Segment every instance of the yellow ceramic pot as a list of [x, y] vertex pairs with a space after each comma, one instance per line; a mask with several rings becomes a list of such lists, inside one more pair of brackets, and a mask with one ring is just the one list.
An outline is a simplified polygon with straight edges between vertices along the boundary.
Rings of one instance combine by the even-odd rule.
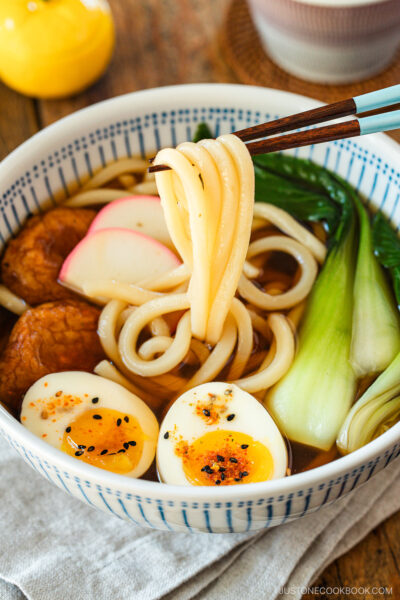
[[54, 98], [67, 96], [77, 93], [92, 84], [104, 71], [110, 60], [114, 43], [114, 28], [110, 8], [106, 0], [0, 0], [0, 78], [9, 86], [26, 95], [42, 98]]

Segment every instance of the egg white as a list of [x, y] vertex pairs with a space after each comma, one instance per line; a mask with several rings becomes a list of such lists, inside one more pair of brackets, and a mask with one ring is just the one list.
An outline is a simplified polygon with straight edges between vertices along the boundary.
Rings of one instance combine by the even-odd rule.
[[[175, 452], [176, 440], [181, 438], [190, 444], [208, 432], [219, 430], [226, 430], [246, 434], [252, 437], [255, 442], [259, 442], [266, 446], [271, 454], [273, 461], [273, 471], [271, 479], [277, 479], [285, 476], [288, 462], [286, 445], [280, 431], [267, 411], [257, 399], [234, 384], [219, 382], [213, 382], [200, 385], [186, 392], [177, 399], [171, 407], [165, 417], [160, 428], [157, 450], [157, 468], [160, 480], [165, 483], [180, 485], [192, 485], [187, 479], [183, 469], [182, 460]], [[216, 424], [208, 424], [204, 418], [196, 414], [195, 406], [199, 401], [207, 404], [210, 400], [209, 394], [221, 397], [228, 407]], [[234, 420], [229, 421], [225, 418], [230, 414], [235, 414]], [[228, 389], [233, 391], [230, 396], [223, 393]], [[168, 438], [164, 437], [168, 431]]]
[[[85, 412], [89, 410], [104, 408], [116, 410], [136, 418], [143, 432], [144, 437], [142, 454], [138, 463], [134, 469], [125, 475], [131, 477], [140, 477], [150, 467], [155, 455], [157, 439], [159, 429], [156, 417], [147, 405], [137, 396], [115, 382], [87, 372], [72, 371], [47, 375], [39, 380], [29, 388], [23, 400], [21, 412], [21, 423], [39, 437], [56, 448], [61, 449], [65, 429]], [[64, 394], [80, 398], [82, 402], [73, 406], [64, 412], [58, 412], [47, 419], [43, 419], [40, 414], [42, 409], [46, 410], [46, 404], [53, 400], [59, 390]], [[96, 404], [91, 403], [94, 397], [99, 399]], [[34, 406], [39, 401], [41, 410]]]

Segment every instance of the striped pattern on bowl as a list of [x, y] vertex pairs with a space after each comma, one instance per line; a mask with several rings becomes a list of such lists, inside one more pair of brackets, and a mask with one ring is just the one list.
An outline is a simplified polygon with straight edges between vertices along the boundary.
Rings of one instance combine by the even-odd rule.
[[[148, 154], [163, 146], [174, 146], [181, 141], [191, 139], [198, 122], [206, 121], [216, 134], [229, 132], [315, 106], [315, 102], [302, 97], [273, 90], [233, 85], [201, 84], [150, 90], [116, 98], [81, 111], [41, 132], [14, 152], [0, 166], [0, 248], [18, 230], [29, 215], [41, 211], [45, 204], [56, 204], [100, 166], [121, 157]], [[79, 461], [50, 446], [29, 432], [0, 405], [0, 431], [23, 459], [52, 483], [90, 505], [140, 525], [171, 531], [235, 532], [254, 531], [289, 521], [319, 509], [353, 490], [396, 459], [400, 452], [400, 424], [394, 427], [372, 443], [352, 454], [322, 467], [281, 480], [216, 489], [212, 488], [178, 487], [128, 478], [101, 470]], [[385, 136], [377, 135], [370, 139], [350, 140], [297, 149], [295, 154], [315, 161], [340, 174], [366, 196], [372, 208], [384, 210], [398, 230], [400, 223], [400, 179], [398, 147]]]

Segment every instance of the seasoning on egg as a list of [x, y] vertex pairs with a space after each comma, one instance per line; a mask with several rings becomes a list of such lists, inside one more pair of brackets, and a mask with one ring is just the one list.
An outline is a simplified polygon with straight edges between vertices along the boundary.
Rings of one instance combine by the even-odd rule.
[[[139, 477], [147, 471], [153, 461], [158, 434], [158, 424], [155, 416], [141, 399], [114, 382], [86, 372], [72, 371], [51, 374], [37, 381], [26, 393], [21, 410], [21, 422], [29, 429], [44, 439], [50, 444], [75, 458], [94, 466], [131, 477]], [[41, 413], [48, 419], [41, 418]]]
[[164, 439], [168, 439], [169, 437], [169, 432], [168, 431], [164, 434], [163, 438], [164, 436]]
[[227, 421], [231, 421], [235, 418], [235, 414], [231, 414], [227, 416]]

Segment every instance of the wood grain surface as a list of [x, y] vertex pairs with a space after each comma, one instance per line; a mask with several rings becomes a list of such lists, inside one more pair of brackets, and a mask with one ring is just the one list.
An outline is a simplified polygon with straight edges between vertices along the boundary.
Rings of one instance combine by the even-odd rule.
[[[106, 74], [90, 89], [74, 98], [57, 101], [38, 101], [22, 97], [0, 84], [0, 159], [14, 148], [41, 128], [78, 109], [112, 96], [140, 89], [165, 85], [195, 82], [236, 82], [235, 78], [225, 63], [218, 41], [229, 0], [110, 0], [117, 28], [117, 41], [113, 60]], [[393, 587], [392, 598], [400, 598], [400, 514], [396, 514], [369, 534], [362, 542], [327, 568], [313, 585], [318, 586], [346, 586], [367, 588], [374, 585]], [[304, 596], [304, 600], [332, 600], [343, 596], [332, 594], [311, 593]], [[379, 596], [367, 593], [349, 596], [356, 599], [376, 600]], [[393, 136], [400, 142], [400, 135], [397, 131]]]

